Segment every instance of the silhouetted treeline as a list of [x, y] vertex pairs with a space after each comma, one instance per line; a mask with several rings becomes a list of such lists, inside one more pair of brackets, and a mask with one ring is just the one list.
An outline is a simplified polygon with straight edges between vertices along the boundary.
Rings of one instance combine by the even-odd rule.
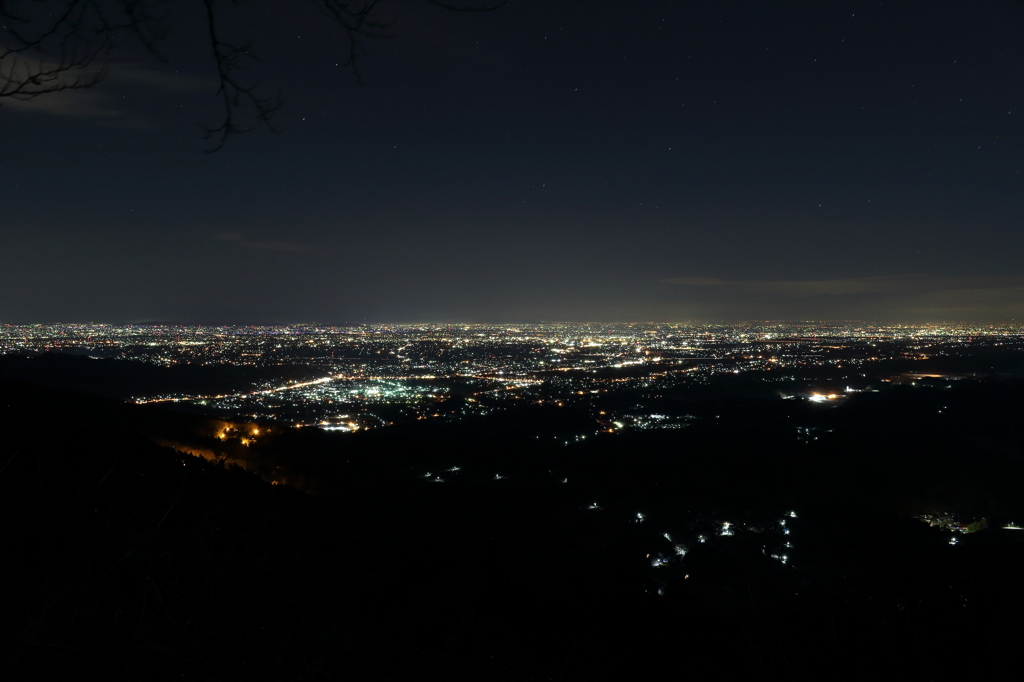
[[111, 358], [97, 359], [66, 353], [45, 353], [38, 355], [0, 355], [0, 380], [20, 380], [53, 387], [72, 389], [106, 397], [126, 400], [138, 397], [173, 394], [180, 395], [205, 395], [223, 393], [228, 386], [230, 391], [251, 388], [261, 381], [282, 380], [307, 380], [327, 376], [326, 371], [307, 366], [250, 366], [231, 364], [206, 365], [181, 363], [168, 367], [137, 361]]

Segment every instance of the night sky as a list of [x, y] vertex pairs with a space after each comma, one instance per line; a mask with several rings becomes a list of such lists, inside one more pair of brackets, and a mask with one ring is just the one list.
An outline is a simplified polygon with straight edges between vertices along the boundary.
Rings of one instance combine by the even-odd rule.
[[271, 2], [219, 3], [223, 27], [232, 38], [251, 38], [262, 62], [243, 73], [269, 96], [281, 90], [280, 136], [261, 129], [233, 137], [213, 155], [197, 124], [217, 124], [216, 75], [204, 41], [200, 3], [170, 3], [162, 63], [128, 39], [114, 52], [107, 80], [92, 89], [49, 95], [25, 103], [0, 98], [0, 323], [85, 322], [281, 323], [769, 320], [842, 319], [919, 322], [1024, 320], [1024, 2], [688, 2], [660, 0], [512, 0], [495, 12], [451, 12], [419, 0], [384, 0], [377, 16], [395, 20], [388, 39], [367, 39], [358, 78], [343, 64], [346, 47], [336, 27], [308, 4]]

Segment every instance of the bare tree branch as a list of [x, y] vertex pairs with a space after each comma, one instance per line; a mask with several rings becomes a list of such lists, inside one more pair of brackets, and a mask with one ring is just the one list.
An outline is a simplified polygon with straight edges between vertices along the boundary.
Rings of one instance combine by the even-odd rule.
[[280, 134], [281, 128], [272, 121], [273, 117], [283, 104], [280, 94], [273, 97], [260, 97], [256, 92], [260, 84], [242, 85], [236, 77], [235, 72], [241, 68], [240, 60], [247, 58], [253, 61], [259, 60], [251, 51], [251, 43], [232, 44], [220, 39], [213, 5], [216, 0], [204, 0], [207, 20], [207, 30], [218, 73], [219, 85], [217, 93], [221, 98], [224, 110], [221, 125], [211, 128], [205, 127], [204, 139], [216, 138], [217, 145], [204, 151], [209, 154], [222, 148], [229, 136], [246, 132], [252, 128], [240, 128], [234, 110], [245, 102], [255, 110], [257, 123], [264, 124], [273, 134]]
[[[122, 36], [133, 39], [156, 59], [169, 61], [158, 47], [167, 35], [166, 18], [160, 9], [168, 0], [38, 0], [31, 2], [0, 0], [0, 99], [29, 100], [42, 95], [91, 87], [102, 81], [107, 72], [109, 53], [117, 47]], [[217, 76], [222, 113], [216, 125], [203, 126], [204, 138], [216, 141], [207, 154], [221, 149], [230, 137], [253, 129], [239, 123], [240, 110], [255, 113], [255, 125], [263, 125], [277, 135], [282, 129], [272, 120], [284, 104], [280, 94], [262, 95], [259, 82], [246, 82], [238, 73], [259, 60], [248, 41], [234, 42], [224, 37], [223, 20], [214, 5], [227, 0], [203, 0], [204, 26]], [[378, 0], [309, 0], [314, 7], [342, 30], [348, 54], [343, 64], [352, 70], [358, 82], [361, 78], [359, 59], [366, 54], [365, 40], [390, 37], [391, 20], [377, 17]], [[491, 12], [505, 5], [508, 0], [468, 0], [466, 5], [447, 0], [426, 0], [433, 5], [457, 12]]]
[[484, 4], [475, 5], [471, 4], [467, 5], [458, 5], [440, 0], [428, 0], [430, 3], [442, 8], [453, 11], [468, 12], [488, 12], [497, 10], [507, 4], [508, 0], [501, 0], [498, 2], [492, 2]]
[[[30, 32], [36, 23], [29, 17], [16, 12], [8, 0], [0, 0], [0, 20], [6, 33], [13, 41], [13, 46], [0, 45], [0, 96], [27, 101], [43, 94], [88, 87], [102, 81], [103, 71], [88, 71], [94, 60], [104, 54], [111, 44], [102, 37], [92, 40], [79, 29], [88, 19], [92, 3], [87, 0], [70, 0], [62, 12], [33, 36]], [[29, 56], [36, 54], [42, 57]]]
[[[0, 97], [27, 100], [45, 94], [89, 87], [101, 81], [106, 73], [105, 64], [95, 67], [93, 63], [104, 58], [115, 47], [118, 33], [129, 32], [153, 55], [161, 59], [155, 45], [167, 35], [155, 10], [164, 0], [71, 0], [30, 4], [28, 8], [36, 10], [34, 15], [20, 13], [12, 0], [0, 0], [0, 22], [7, 39], [0, 43]], [[43, 12], [49, 7], [60, 7], [58, 12]]]
[[352, 69], [358, 80], [360, 76], [358, 59], [366, 53], [363, 46], [363, 38], [383, 38], [390, 37], [386, 31], [393, 25], [393, 21], [376, 19], [373, 14], [379, 0], [310, 0], [320, 11], [331, 19], [344, 30], [348, 44], [348, 59], [343, 63]]

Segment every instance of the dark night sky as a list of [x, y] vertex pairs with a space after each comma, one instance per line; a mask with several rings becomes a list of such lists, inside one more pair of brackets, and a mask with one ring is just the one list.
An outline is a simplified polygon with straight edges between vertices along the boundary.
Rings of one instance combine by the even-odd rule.
[[382, 2], [380, 16], [394, 18], [393, 39], [368, 41], [360, 85], [340, 62], [336, 29], [301, 3], [248, 2], [235, 11], [223, 2], [224, 23], [235, 37], [251, 37], [264, 61], [248, 73], [285, 97], [280, 136], [256, 129], [208, 155], [196, 124], [217, 120], [216, 84], [191, 4], [176, 5], [168, 16], [167, 64], [160, 64], [129, 43], [117, 52], [107, 81], [95, 88], [0, 106], [0, 323], [172, 320], [206, 323], [413, 321], [864, 319], [896, 321], [1024, 321], [1024, 2], [670, 2], [666, 0], [512, 0], [496, 13], [453, 13], [417, 0]]

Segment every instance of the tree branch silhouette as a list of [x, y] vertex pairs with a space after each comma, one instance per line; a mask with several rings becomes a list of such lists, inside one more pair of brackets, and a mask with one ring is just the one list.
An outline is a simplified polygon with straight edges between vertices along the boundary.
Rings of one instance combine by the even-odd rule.
[[244, 85], [239, 82], [235, 74], [241, 67], [239, 62], [245, 56], [254, 61], [259, 60], [251, 51], [251, 43], [233, 44], [220, 39], [214, 8], [215, 0], [204, 0], [206, 12], [208, 34], [218, 74], [219, 86], [217, 93], [221, 98], [224, 110], [223, 117], [220, 125], [216, 127], [205, 127], [204, 139], [214, 138], [218, 141], [212, 149], [203, 150], [207, 153], [212, 153], [222, 148], [229, 136], [246, 132], [252, 128], [242, 128], [238, 125], [235, 109], [246, 102], [255, 110], [257, 122], [263, 124], [274, 134], [278, 134], [282, 131], [271, 119], [284, 103], [279, 93], [276, 97], [261, 97], [256, 92], [260, 84]]
[[[103, 81], [108, 72], [110, 54], [126, 39], [133, 39], [155, 58], [166, 63], [170, 59], [158, 48], [167, 35], [167, 17], [161, 10], [167, 0], [42, 0], [32, 3], [20, 3], [15, 0], [0, 0], [0, 103], [5, 98], [25, 101], [44, 95], [93, 87]], [[239, 74], [247, 65], [261, 62], [249, 41], [232, 41], [224, 37], [227, 27], [217, 8], [229, 0], [203, 0], [203, 25], [217, 77], [222, 112], [215, 125], [202, 126], [205, 138], [215, 142], [205, 153], [219, 151], [230, 137], [253, 129], [240, 123], [240, 111], [254, 112], [256, 123], [279, 135], [282, 128], [272, 120], [284, 104], [280, 93], [264, 95], [259, 81], [248, 83]], [[361, 82], [360, 58], [366, 54], [365, 40], [387, 38], [394, 21], [377, 16], [379, 0], [308, 0], [323, 16], [341, 29], [348, 53], [344, 63]], [[455, 12], [489, 12], [501, 8], [508, 0], [468, 0], [460, 5], [444, 0], [424, 0], [430, 4]], [[240, 6], [239, 0], [231, 0], [231, 5]]]
[[430, 3], [436, 6], [453, 11], [487, 12], [496, 10], [507, 4], [508, 0], [502, 0], [501, 1], [475, 5], [471, 4], [459, 5], [441, 0], [429, 0]]

